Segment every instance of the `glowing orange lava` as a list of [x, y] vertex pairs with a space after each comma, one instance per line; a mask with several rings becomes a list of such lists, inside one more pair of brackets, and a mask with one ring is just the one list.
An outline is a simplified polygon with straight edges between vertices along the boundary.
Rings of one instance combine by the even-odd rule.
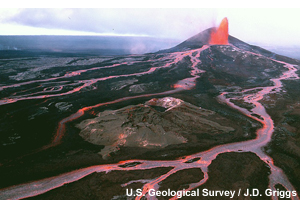
[[[1, 199], [21, 199], [36, 196], [62, 186], [79, 180], [93, 173], [116, 171], [144, 170], [162, 167], [173, 167], [170, 171], [160, 176], [150, 180], [136, 180], [130, 181], [121, 185], [123, 187], [135, 182], [147, 183], [142, 186], [142, 194], [135, 197], [136, 200], [145, 199], [157, 199], [148, 194], [151, 189], [157, 190], [161, 182], [177, 172], [185, 169], [200, 168], [204, 175], [203, 179], [195, 183], [190, 183], [185, 191], [191, 191], [203, 185], [209, 179], [208, 172], [208, 167], [211, 163], [220, 154], [226, 152], [253, 152], [270, 167], [269, 182], [269, 187], [272, 191], [276, 191], [275, 185], [280, 185], [288, 191], [294, 191], [295, 189], [281, 169], [274, 165], [274, 160], [264, 152], [262, 147], [266, 146], [270, 142], [274, 129], [274, 123], [271, 117], [267, 112], [264, 106], [260, 102], [265, 95], [280, 91], [283, 86], [281, 80], [290, 79], [298, 79], [297, 69], [294, 65], [273, 59], [274, 62], [282, 63], [287, 70], [280, 77], [272, 79], [273, 85], [262, 87], [256, 87], [243, 90], [239, 92], [223, 92], [218, 96], [218, 100], [237, 110], [246, 116], [260, 122], [263, 126], [257, 130], [255, 139], [219, 145], [205, 151], [201, 151], [197, 153], [173, 160], [127, 160], [112, 164], [106, 164], [93, 166], [80, 169], [53, 177], [0, 189], [0, 195]], [[138, 98], [163, 95], [167, 95], [184, 90], [189, 90], [196, 86], [196, 79], [200, 77], [200, 74], [206, 72], [196, 67], [201, 63], [200, 56], [202, 51], [210, 48], [205, 45], [201, 49], [191, 50], [187, 53], [177, 52], [170, 55], [170, 57], [173, 61], [159, 67], [152, 67], [149, 71], [122, 75], [103, 77], [96, 80], [106, 80], [111, 78], [126, 77], [148, 74], [160, 68], [168, 67], [182, 60], [185, 56], [189, 56], [192, 64], [190, 73], [191, 77], [186, 78], [175, 83], [172, 90], [156, 93], [143, 94], [135, 96], [127, 96], [115, 100], [81, 108], [75, 113], [67, 117], [60, 121], [58, 126], [57, 131], [52, 143], [44, 147], [44, 149], [59, 144], [65, 132], [66, 124], [82, 116], [88, 111], [92, 112], [92, 109], [120, 102]], [[219, 42], [219, 35], [225, 28], [227, 36], [225, 41], [228, 45], [228, 23], [226, 17], [216, 32], [211, 36], [216, 36]], [[240, 100], [253, 105], [253, 109], [249, 110], [235, 105], [231, 100]], [[86, 87], [96, 82], [95, 79], [86, 85], [79, 87]], [[298, 195], [290, 197], [293, 200], [299, 200]], [[120, 133], [120, 139], [125, 139], [125, 135]], [[247, 53], [259, 56], [261, 55], [246, 51]], [[180, 197], [174, 196], [170, 199], [179, 199]], [[278, 199], [275, 194], [272, 199]], [[69, 73], [72, 75], [77, 75], [77, 73]], [[15, 87], [18, 85], [12, 85], [11, 87]], [[221, 44], [219, 43], [210, 43], [213, 44]], [[32, 83], [28, 81], [26, 84]]]
[[228, 45], [228, 35], [229, 37], [228, 30], [228, 19], [225, 17], [222, 21], [218, 28], [214, 31], [211, 32], [211, 37], [209, 43], [209, 44], [216, 45]]

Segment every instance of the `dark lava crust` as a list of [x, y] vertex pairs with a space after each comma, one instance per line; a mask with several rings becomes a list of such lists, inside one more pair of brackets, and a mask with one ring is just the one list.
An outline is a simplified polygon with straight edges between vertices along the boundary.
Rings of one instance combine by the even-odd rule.
[[[141, 75], [123, 76], [122, 75], [146, 72], [154, 67], [164, 66], [176, 59], [175, 53], [200, 48], [208, 44], [208, 36], [212, 29], [208, 29], [172, 48], [149, 54], [121, 56], [68, 56], [68, 54], [59, 54], [35, 57], [28, 52], [19, 57], [0, 59], [0, 87], [29, 81], [33, 83], [0, 90], [0, 100], [18, 97], [29, 97], [46, 94], [57, 94], [67, 92], [84, 85], [84, 81], [107, 77], [114, 77], [106, 80], [100, 81], [71, 94], [40, 99], [22, 100], [0, 106], [0, 188], [57, 175], [77, 169], [100, 164], [115, 163], [119, 161], [136, 158], [152, 160], [168, 160], [206, 150], [217, 145], [247, 140], [255, 138], [255, 131], [262, 125], [220, 102], [217, 97], [223, 92], [239, 92], [243, 89], [273, 85], [270, 79], [279, 77], [286, 69], [282, 64], [273, 60], [275, 59], [298, 65], [300, 61], [276, 54], [256, 46], [250, 45], [230, 36], [229, 41], [230, 45], [214, 45], [201, 52], [198, 63], [195, 67], [204, 71], [196, 81], [194, 88], [166, 95], [143, 96], [92, 109], [79, 118], [66, 124], [65, 134], [59, 145], [45, 150], [40, 149], [51, 142], [61, 120], [75, 113], [82, 108], [126, 97], [158, 93], [174, 90], [174, 85], [180, 80], [191, 78], [192, 62], [190, 56], [184, 56], [182, 60], [167, 67], [158, 69], [151, 73]], [[299, 81], [284, 81], [283, 93], [273, 95], [261, 101], [275, 122], [275, 132], [266, 150], [274, 159], [275, 164], [283, 169], [298, 191], [300, 190], [299, 135], [300, 104]], [[35, 199], [124, 199], [124, 188], [119, 185], [137, 179], [151, 179], [165, 173], [170, 168], [159, 168], [143, 171], [114, 171], [107, 174], [92, 174], [78, 181], [33, 198]], [[148, 129], [157, 129], [158, 124], [164, 131], [177, 136], [171, 142], [167, 141], [157, 148], [144, 147], [140, 145], [132, 145], [135, 139], [117, 145], [117, 150], [109, 151], [105, 160], [99, 153], [109, 144], [100, 142], [92, 144], [80, 137], [81, 128], [91, 132], [92, 127], [84, 126], [78, 128], [78, 124], [98, 119], [98, 126], [107, 126], [99, 121], [108, 119], [99, 117], [102, 113], [118, 111], [125, 124], [121, 123], [120, 127], [129, 127], [147, 131], [148, 135], [153, 134]], [[246, 187], [264, 190], [267, 186], [267, 177], [269, 170], [259, 158], [252, 153], [222, 153], [209, 165], [209, 180], [201, 188], [205, 187], [215, 189]], [[183, 188], [189, 183], [199, 181], [204, 175], [199, 169], [190, 169], [178, 172], [162, 182], [162, 187]], [[145, 105], [151, 98], [171, 97], [182, 100], [185, 107], [176, 107], [170, 110], [156, 105]], [[250, 110], [253, 106], [240, 101], [233, 103]], [[87, 71], [75, 76], [65, 76], [77, 70]], [[134, 183], [130, 186], [137, 188], [142, 187], [142, 183]], [[188, 177], [178, 182], [173, 181], [182, 176]], [[46, 79], [49, 81], [37, 81]], [[205, 112], [211, 113], [205, 116]]]

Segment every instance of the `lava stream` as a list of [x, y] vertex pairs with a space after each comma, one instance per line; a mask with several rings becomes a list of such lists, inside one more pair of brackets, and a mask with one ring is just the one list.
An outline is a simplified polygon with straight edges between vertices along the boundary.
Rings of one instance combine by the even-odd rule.
[[[196, 50], [192, 50], [187, 53], [175, 53], [171, 54], [177, 58], [172, 62], [160, 67], [152, 68], [151, 68], [148, 72], [143, 72], [134, 74], [133, 75], [150, 73], [149, 71], [152, 69], [152, 71], [156, 70], [158, 68], [162, 68], [169, 67], [173, 64], [177, 63], [182, 60], [185, 56], [191, 56], [192, 66], [191, 65], [192, 71], [190, 72], [192, 76], [192, 77], [181, 80], [177, 82], [174, 86], [174, 88], [176, 89], [163, 92], [150, 94], [146, 94], [134, 96], [126, 97], [115, 100], [109, 102], [101, 103], [95, 105], [82, 108], [72, 115], [60, 121], [59, 124], [56, 135], [54, 136], [53, 143], [49, 146], [57, 145], [61, 140], [63, 136], [65, 128], [65, 124], [68, 122], [72, 121], [84, 115], [85, 111], [102, 106], [116, 103], [121, 102], [127, 100], [145, 97], [164, 95], [170, 94], [178, 92], [182, 90], [187, 90], [192, 89], [195, 85], [195, 83], [196, 79], [200, 76], [197, 74], [205, 72], [202, 70], [200, 70], [195, 66], [201, 61], [197, 59], [200, 55], [201, 51], [202, 51], [208, 48], [208, 46], [204, 46], [200, 49]], [[191, 55], [196, 51], [198, 51], [195, 57]], [[122, 76], [132, 76], [130, 75], [119, 75]]]
[[[94, 172], [99, 172], [103, 171], [108, 172], [112, 170], [123, 170], [146, 169], [156, 168], [159, 166], [162, 167], [176, 167], [184, 162], [178, 161], [161, 161], [157, 166], [157, 163], [150, 161], [138, 161], [143, 162], [142, 164], [128, 169], [119, 167], [118, 168], [118, 164], [90, 167], [72, 172], [66, 174], [61, 176], [57, 179], [56, 177], [46, 179], [39, 181], [21, 185], [8, 188], [9, 189], [0, 190], [0, 196], [6, 196], [9, 198], [23, 198], [38, 195], [53, 189], [61, 186], [66, 183], [76, 181]], [[158, 93], [141, 95], [121, 98], [110, 102], [100, 103], [95, 105], [82, 108], [72, 115], [66, 118], [59, 122], [59, 126], [57, 130], [57, 133], [54, 138], [52, 143], [48, 145], [43, 147], [42, 150], [59, 144], [60, 141], [63, 136], [65, 128], [65, 124], [82, 116], [87, 111], [94, 108], [136, 98], [171, 94], [186, 89], [192, 89], [195, 85], [195, 80], [199, 77], [198, 73], [204, 72], [203, 70], [199, 70], [196, 66], [200, 61], [198, 58], [201, 52], [202, 51], [208, 48], [208, 46], [204, 46], [200, 49], [192, 50], [184, 54], [179, 52], [170, 55], [175, 56], [175, 60], [161, 67], [168, 67], [182, 60], [186, 56], [190, 56], [192, 64], [191, 77], [182, 80], [177, 82], [174, 86], [174, 90]], [[137, 162], [132, 160], [130, 161], [124, 161], [119, 163], [130, 162]], [[192, 56], [194, 52], [197, 52], [196, 56]], [[15, 191], [13, 195], [12, 195], [11, 191]], [[128, 75], [121, 75], [124, 76], [130, 76]], [[150, 68], [154, 71], [155, 69]]]
[[[57, 176], [33, 182], [15, 186], [0, 190], [0, 195], [5, 198], [15, 199], [36, 196], [51, 190], [62, 186], [62, 185], [76, 181], [94, 172], [109, 172], [115, 170], [125, 171], [134, 170], [142, 170], [163, 167], [170, 167], [174, 168], [167, 173], [153, 180], [147, 181], [143, 188], [143, 194], [149, 199], [155, 199], [157, 198], [147, 196], [148, 191], [152, 188], [157, 190], [161, 181], [180, 170], [194, 168], [200, 168], [204, 174], [204, 178], [197, 183], [191, 183], [187, 190], [191, 190], [198, 187], [203, 184], [208, 180], [208, 167], [215, 158], [220, 154], [226, 152], [253, 152], [270, 167], [271, 173], [269, 176], [269, 187], [274, 189], [276, 184], [280, 184], [288, 190], [295, 190], [281, 169], [275, 166], [271, 157], [265, 154], [261, 148], [267, 144], [271, 140], [271, 136], [274, 130], [274, 126], [273, 121], [259, 101], [267, 94], [277, 91], [282, 87], [281, 80], [292, 78], [298, 78], [295, 67], [287, 63], [274, 60], [283, 64], [289, 70], [284, 72], [282, 76], [273, 80], [274, 86], [252, 88], [241, 92], [244, 93], [251, 91], [254, 93], [247, 94], [243, 97], [244, 101], [253, 104], [255, 107], [249, 111], [234, 104], [229, 100], [241, 98], [240, 96], [228, 98], [227, 96], [234, 93], [225, 92], [220, 95], [219, 99], [231, 107], [238, 110], [245, 115], [262, 123], [263, 127], [257, 131], [257, 137], [252, 140], [228, 144], [217, 146], [206, 151], [187, 156], [176, 160], [162, 161], [132, 160], [122, 161], [116, 164], [111, 164], [94, 166], [77, 170]], [[185, 87], [187, 85], [193, 85], [190, 81], [195, 81], [198, 76], [197, 73], [201, 72], [195, 66], [201, 61], [197, 59], [202, 51], [208, 47], [205, 47], [197, 51], [197, 56], [192, 57], [192, 50], [188, 54], [191, 58], [193, 71], [191, 71], [192, 78], [188, 78], [179, 82], [179, 86], [175, 90], [154, 94], [141, 95], [133, 97], [126, 97], [111, 102], [101, 103], [96, 105], [83, 108], [76, 113], [61, 121], [54, 143], [59, 142], [63, 134], [65, 123], [78, 118], [83, 115], [85, 111], [97, 107], [126, 100], [130, 98], [136, 98], [148, 96], [172, 93], [180, 89], [190, 89]], [[130, 167], [125, 168], [119, 165], [129, 164], [135, 162], [141, 163]], [[291, 198], [294, 200], [300, 199], [296, 196]], [[192, 159], [195, 159], [195, 162], [186, 162]], [[186, 82], [191, 84], [184, 84], [184, 87], [179, 87]], [[259, 115], [261, 118], [252, 115], [254, 114]], [[181, 57], [182, 60], [183, 55], [178, 53]], [[136, 197], [137, 200], [142, 197]], [[177, 199], [175, 196], [171, 199]], [[127, 182], [125, 185], [131, 184]], [[202, 159], [197, 160], [198, 157]], [[277, 197], [273, 197], [275, 200]]]
[[[163, 66], [150, 68], [148, 71], [130, 74], [118, 75], [111, 76], [99, 78], [88, 80], [80, 80], [76, 83], [68, 84], [71, 85], [81, 84], [81, 86], [76, 87], [73, 89], [63, 93], [51, 94], [47, 94], [54, 91], [52, 90], [43, 90], [39, 92], [34, 93], [30, 93], [26, 95], [13, 96], [9, 98], [0, 99], [0, 105], [3, 105], [18, 102], [16, 101], [35, 99], [42, 99], [46, 98], [62, 96], [72, 94], [80, 91], [84, 88], [88, 87], [100, 81], [104, 81], [110, 79], [122, 77], [138, 76], [154, 72], [155, 70], [160, 68], [169, 67], [173, 64], [181, 60], [183, 55], [179, 55], [175, 53], [165, 59], [174, 59], [174, 61], [170, 62]], [[124, 65], [130, 65], [134, 63], [151, 62], [152, 60], [146, 61], [136, 61], [131, 63], [125, 62], [101, 67], [97, 67], [69, 72], [62, 76], [44, 79], [28, 81], [14, 84], [10, 85], [0, 86], [0, 91], [10, 88], [14, 88], [19, 87], [24, 85], [28, 85], [36, 83], [41, 83], [53, 81], [60, 79], [66, 79], [71, 77], [78, 76], [85, 72], [98, 70], [103, 69], [112, 68]], [[41, 95], [34, 96], [35, 94], [39, 94], [41, 93], [47, 93], [45, 94]], [[160, 58], [156, 60], [160, 60], [164, 58]], [[174, 58], [175, 55], [175, 60]], [[61, 90], [56, 90], [59, 91]]]

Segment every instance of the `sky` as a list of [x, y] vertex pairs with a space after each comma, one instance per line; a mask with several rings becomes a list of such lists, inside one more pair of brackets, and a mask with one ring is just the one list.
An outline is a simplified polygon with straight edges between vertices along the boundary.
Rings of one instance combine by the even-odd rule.
[[147, 8], [43, 8], [0, 8], [0, 35], [109, 35], [132, 36], [145, 36], [176, 39], [183, 41], [188, 38], [210, 27], [218, 26], [223, 18], [227, 16], [229, 23], [229, 34], [246, 42], [254, 44], [287, 45], [295, 45], [300, 46], [300, 28], [299, 24], [300, 14], [300, 8], [291, 9], [283, 8], [152, 8]]

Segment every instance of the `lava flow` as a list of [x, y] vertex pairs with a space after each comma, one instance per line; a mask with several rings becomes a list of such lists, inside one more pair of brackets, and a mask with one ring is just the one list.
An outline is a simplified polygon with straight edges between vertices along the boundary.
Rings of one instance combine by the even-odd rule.
[[[0, 195], [5, 198], [10, 199], [16, 199], [36, 196], [69, 183], [76, 181], [92, 173], [97, 172], [123, 171], [152, 169], [162, 167], [173, 167], [169, 172], [159, 177], [152, 180], [137, 180], [135, 181], [147, 183], [143, 187], [142, 194], [148, 199], [156, 199], [156, 197], [152, 197], [148, 194], [150, 189], [159, 189], [159, 183], [171, 175], [181, 170], [195, 168], [200, 168], [204, 174], [204, 178], [196, 183], [191, 183], [186, 191], [194, 189], [204, 184], [209, 178], [208, 171], [208, 167], [211, 163], [219, 154], [227, 152], [253, 152], [270, 167], [271, 173], [269, 176], [269, 188], [275, 190], [275, 185], [279, 184], [289, 191], [294, 191], [295, 189], [281, 169], [275, 166], [272, 159], [262, 151], [262, 147], [266, 145], [271, 139], [272, 134], [274, 130], [273, 120], [268, 114], [263, 106], [259, 101], [267, 94], [278, 91], [282, 86], [281, 80], [294, 78], [298, 80], [299, 76], [295, 73], [297, 69], [293, 65], [272, 59], [282, 64], [288, 69], [278, 78], [270, 79], [275, 84], [272, 86], [258, 87], [241, 91], [239, 96], [232, 92], [224, 92], [219, 96], [219, 100], [223, 102], [247, 116], [259, 122], [264, 126], [257, 131], [257, 137], [252, 140], [228, 144], [217, 146], [208, 150], [174, 160], [161, 161], [133, 160], [122, 161], [118, 163], [94, 166], [77, 170], [57, 176], [33, 182], [15, 186], [0, 190]], [[194, 82], [198, 76], [197, 74], [203, 72], [195, 67], [202, 61], [199, 60], [201, 52], [209, 47], [205, 46], [201, 49], [188, 51], [186, 55], [190, 56], [193, 70], [191, 72], [192, 77], [178, 82], [175, 86], [175, 90], [154, 94], [141, 95], [133, 97], [126, 97], [117, 100], [83, 108], [76, 113], [61, 121], [54, 143], [59, 142], [64, 132], [65, 123], [78, 118], [83, 115], [85, 111], [104, 105], [110, 104], [134, 98], [144, 97], [156, 95], [169, 94], [175, 92], [179, 89], [190, 89], [194, 84]], [[236, 105], [229, 100], [234, 99], [242, 99], [246, 102], [250, 103], [255, 107], [250, 110], [247, 110]], [[181, 60], [185, 55], [182, 53], [174, 53], [173, 55], [177, 56], [177, 61]], [[292, 199], [295, 200], [299, 199], [298, 196], [293, 196]], [[143, 197], [138, 195], [135, 199], [139, 200]], [[134, 181], [123, 184], [123, 186], [128, 185]], [[175, 195], [172, 199], [178, 199]], [[277, 195], [271, 198], [277, 199]], [[127, 164], [128, 168], [123, 166]]]
[[[74, 114], [60, 121], [59, 124], [56, 134], [54, 137], [52, 144], [46, 146], [46, 148], [59, 144], [63, 136], [65, 129], [65, 124], [68, 122], [75, 120], [84, 115], [85, 111], [102, 106], [116, 103], [127, 100], [145, 97], [164, 95], [170, 94], [181, 91], [182, 90], [187, 90], [191, 89], [195, 86], [195, 82], [198, 77], [199, 79], [199, 74], [204, 72], [206, 71], [200, 70], [195, 66], [200, 62], [196, 59], [200, 56], [200, 52], [208, 48], [209, 47], [205, 45], [200, 50], [199, 48], [197, 53], [194, 57], [193, 54], [196, 50], [192, 50], [187, 53], [182, 54], [184, 53], [180, 52], [178, 53], [174, 53], [170, 56], [175, 57], [174, 61], [165, 65], [161, 67], [152, 68], [148, 71], [134, 74], [134, 75], [138, 75], [145, 74], [152, 72], [159, 68], [163, 68], [168, 67], [175, 63], [177, 63], [182, 60], [185, 56], [190, 56], [192, 63], [192, 71], [190, 72], [192, 77], [188, 78], [186, 78], [177, 82], [174, 86], [174, 90], [171, 90], [163, 92], [150, 94], [146, 94], [140, 95], [121, 98], [113, 101], [102, 103], [97, 104], [92, 106], [85, 107], [80, 109]], [[127, 76], [132, 76], [130, 75], [121, 75], [118, 77]]]
[[221, 21], [221, 22], [219, 26], [216, 30], [212, 30], [210, 38], [209, 44], [214, 45], [228, 45], [228, 35], [229, 37], [228, 28], [228, 21], [226, 17]]

